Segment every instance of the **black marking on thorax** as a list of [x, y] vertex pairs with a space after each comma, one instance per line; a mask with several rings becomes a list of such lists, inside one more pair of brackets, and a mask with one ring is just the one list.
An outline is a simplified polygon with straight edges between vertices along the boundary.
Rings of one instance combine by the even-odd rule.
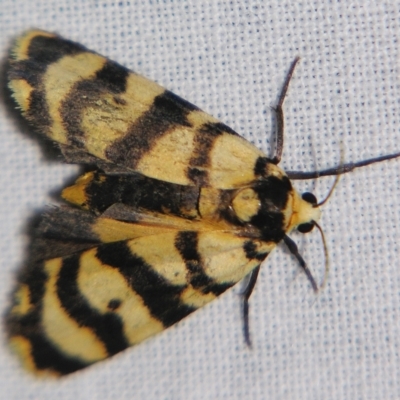
[[283, 238], [285, 234], [284, 217], [283, 211], [286, 207], [292, 188], [290, 181], [286, 176], [279, 178], [272, 176], [268, 176], [267, 178], [261, 179], [255, 183], [252, 187], [259, 197], [261, 205], [257, 214], [250, 219], [250, 224], [260, 230], [262, 240], [267, 241], [272, 241], [276, 243], [280, 242]]
[[[269, 176], [265, 178], [261, 178], [253, 183], [250, 188], [254, 190], [259, 198], [260, 204], [258, 211], [248, 222], [244, 222], [239, 219], [235, 213], [233, 208], [228, 205], [220, 209], [220, 216], [234, 226], [239, 226], [243, 228], [243, 233], [244, 237], [248, 231], [249, 237], [256, 237], [264, 241], [277, 243], [281, 241], [285, 235], [284, 218], [283, 210], [286, 208], [287, 202], [292, 189], [290, 181], [286, 176], [280, 178], [273, 176]], [[225, 191], [231, 196], [229, 201], [232, 201], [235, 195], [235, 191]]]
[[261, 157], [260, 155], [256, 161], [255, 165], [254, 166], [254, 173], [256, 177], [265, 177], [267, 173], [268, 169], [267, 165], [272, 163], [272, 161], [270, 158], [266, 157]]

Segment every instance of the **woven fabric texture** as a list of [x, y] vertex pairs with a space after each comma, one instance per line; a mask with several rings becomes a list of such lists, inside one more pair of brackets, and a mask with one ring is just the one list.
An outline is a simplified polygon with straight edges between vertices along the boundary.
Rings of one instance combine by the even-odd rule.
[[[37, 134], [16, 116], [6, 86], [5, 62], [12, 40], [26, 30], [33, 27], [58, 33], [106, 56], [159, 83], [223, 121], [268, 154], [273, 146], [274, 119], [272, 110], [291, 62], [297, 56], [301, 57], [285, 103], [285, 144], [282, 165], [284, 169], [310, 171], [339, 165], [342, 159], [351, 162], [400, 151], [400, 101], [399, 62], [400, 5], [399, 1], [373, 2], [284, 1], [280, 0], [154, 1], [2, 0], [0, 6], [0, 52], [2, 60], [0, 118], [0, 165], [0, 310], [3, 315], [8, 306], [15, 276], [25, 260], [30, 220], [47, 205], [57, 203], [57, 192], [80, 171], [48, 154]], [[253, 345], [251, 351], [244, 345], [237, 287], [167, 331], [111, 359], [60, 380], [40, 380], [24, 371], [8, 347], [3, 324], [0, 329], [0, 399], [112, 400], [135, 399], [274, 399], [285, 400], [400, 399], [400, 270], [399, 266], [400, 208], [400, 159], [363, 168], [343, 176], [330, 200], [323, 208], [321, 223], [327, 239], [331, 269], [327, 287], [315, 296], [293, 257], [280, 245], [265, 261], [251, 301], [251, 326]], [[292, 235], [319, 282], [323, 278], [324, 258], [320, 236], [315, 232], [305, 235]], [[323, 178], [316, 181], [296, 181], [295, 186], [301, 191], [312, 191], [321, 199], [326, 195], [334, 178]]]

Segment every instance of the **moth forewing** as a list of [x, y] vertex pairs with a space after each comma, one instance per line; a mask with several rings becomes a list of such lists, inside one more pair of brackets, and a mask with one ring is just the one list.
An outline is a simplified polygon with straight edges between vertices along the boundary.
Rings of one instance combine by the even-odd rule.
[[65, 146], [72, 146], [104, 162], [115, 165], [128, 173], [136, 171], [151, 178], [183, 185], [211, 186], [223, 189], [228, 189], [242, 186], [256, 178], [255, 167], [264, 154], [228, 127], [189, 103], [151, 81], [142, 77], [120, 65], [87, 49], [81, 45], [42, 31], [29, 31], [18, 40], [12, 52], [9, 86], [25, 117], [39, 130], [55, 141]]

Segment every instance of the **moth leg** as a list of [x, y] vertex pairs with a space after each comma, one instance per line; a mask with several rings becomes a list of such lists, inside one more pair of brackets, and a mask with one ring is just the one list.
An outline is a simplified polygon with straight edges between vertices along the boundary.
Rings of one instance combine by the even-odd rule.
[[304, 271], [314, 291], [314, 292], [318, 292], [318, 288], [316, 283], [306, 263], [300, 254], [298, 250], [298, 248], [296, 244], [291, 238], [286, 235], [285, 235], [283, 239], [284, 242], [288, 248], [291, 253], [295, 256], [299, 263], [301, 267]]
[[251, 344], [249, 324], [249, 299], [255, 286], [258, 276], [260, 269], [260, 264], [253, 271], [248, 274], [247, 279], [246, 285], [242, 292], [241, 291], [242, 305], [243, 329], [244, 337], [246, 345], [251, 348]]
[[294, 72], [295, 67], [300, 58], [296, 57], [291, 65], [280, 94], [277, 105], [273, 108], [275, 112], [277, 125], [276, 132], [276, 144], [275, 155], [272, 160], [272, 164], [279, 164], [282, 156], [283, 151], [284, 133], [284, 124], [283, 107], [283, 103], [285, 99], [289, 84]]
[[400, 152], [396, 153], [373, 158], [353, 163], [348, 163], [335, 167], [319, 171], [312, 171], [308, 172], [298, 171], [285, 171], [289, 179], [295, 180], [298, 179], [298, 180], [315, 179], [324, 176], [341, 175], [352, 171], [357, 168], [384, 161], [400, 157]]

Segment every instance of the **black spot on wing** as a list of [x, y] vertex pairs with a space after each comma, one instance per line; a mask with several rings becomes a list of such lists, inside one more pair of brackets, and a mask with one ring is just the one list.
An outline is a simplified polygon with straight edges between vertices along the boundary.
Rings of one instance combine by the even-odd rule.
[[203, 268], [201, 256], [198, 252], [198, 233], [193, 231], [182, 231], [177, 234], [175, 242], [175, 246], [184, 260], [188, 271], [188, 280], [193, 287], [200, 290], [206, 294], [211, 292], [216, 295], [220, 295], [234, 284], [232, 283], [218, 283], [206, 274]]
[[198, 186], [206, 186], [208, 183], [208, 176], [207, 169], [210, 165], [210, 153], [213, 147], [216, 138], [225, 133], [236, 135], [238, 134], [226, 125], [219, 122], [213, 123], [209, 122], [200, 127], [195, 133], [194, 142], [194, 148], [187, 172], [187, 177]]
[[97, 256], [101, 262], [117, 269], [125, 278], [128, 283], [137, 294], [140, 295], [151, 314], [167, 327], [172, 325], [196, 310], [196, 308], [188, 306], [180, 302], [180, 295], [187, 286], [181, 286], [173, 285], [166, 280], [155, 271], [142, 258], [132, 254], [126, 242], [116, 242], [101, 246], [97, 250]]
[[111, 299], [106, 307], [112, 311], [114, 311], [118, 309], [121, 306], [122, 302], [120, 299]]
[[77, 282], [80, 263], [80, 255], [78, 254], [64, 259], [57, 281], [57, 294], [63, 308], [71, 318], [72, 318], [81, 326], [85, 326], [93, 330], [96, 335], [104, 344], [109, 355], [115, 354], [127, 348], [129, 344], [123, 333], [123, 323], [120, 317], [114, 313], [108, 312], [102, 314], [90, 305], [80, 291]]
[[[63, 121], [63, 125], [68, 133], [68, 138], [70, 143], [80, 148], [85, 148], [84, 132], [81, 126], [82, 118], [87, 107], [99, 107], [98, 102], [106, 102], [103, 98], [104, 94], [118, 94], [126, 92], [127, 79], [130, 73], [128, 69], [114, 62], [108, 60], [102, 68], [97, 72], [95, 77], [79, 81], [71, 88], [66, 98], [61, 102], [60, 113]], [[110, 104], [103, 106], [108, 110], [111, 118], [114, 104]], [[117, 102], [117, 106], [122, 106], [121, 102]]]
[[194, 105], [180, 98], [171, 92], [166, 91], [155, 98], [151, 107], [129, 127], [128, 131], [125, 136], [115, 142], [106, 149], [106, 156], [112, 162], [134, 168], [140, 160], [142, 156], [149, 152], [158, 139], [174, 128], [180, 126], [190, 127], [191, 125], [187, 119], [187, 115], [192, 111], [197, 109]]

